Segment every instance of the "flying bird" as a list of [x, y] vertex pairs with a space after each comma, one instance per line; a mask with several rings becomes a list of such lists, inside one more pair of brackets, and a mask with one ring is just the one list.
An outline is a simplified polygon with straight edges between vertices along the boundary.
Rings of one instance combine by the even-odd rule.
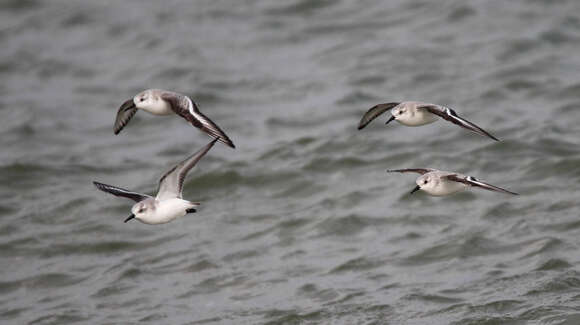
[[470, 187], [474, 187], [481, 188], [486, 190], [499, 192], [514, 195], [520, 195], [518, 194], [507, 190], [481, 181], [472, 176], [468, 176], [453, 172], [442, 171], [434, 169], [420, 168], [410, 168], [408, 169], [387, 170], [387, 172], [412, 173], [416, 173], [421, 174], [416, 181], [417, 186], [411, 191], [411, 194], [419, 190], [424, 191], [433, 196], [444, 196], [465, 190]]
[[186, 120], [194, 126], [232, 148], [236, 147], [229, 138], [214, 122], [201, 113], [197, 105], [187, 96], [175, 92], [158, 89], [148, 89], [140, 93], [123, 103], [118, 110], [114, 126], [114, 134], [117, 135], [129, 122], [139, 108], [154, 115], [166, 115], [177, 114]]
[[367, 126], [370, 122], [386, 111], [391, 110], [392, 115], [385, 124], [387, 124], [394, 120], [406, 126], [419, 126], [435, 122], [440, 118], [442, 118], [450, 122], [480, 135], [488, 137], [496, 141], [500, 140], [478, 126], [458, 116], [456, 112], [450, 108], [439, 105], [413, 101], [397, 102], [379, 104], [374, 106], [365, 113], [359, 123], [358, 130], [362, 129]]
[[190, 213], [196, 213], [196, 208], [201, 203], [187, 201], [182, 198], [183, 183], [187, 174], [196, 164], [213, 146], [218, 139], [214, 140], [195, 153], [179, 163], [164, 174], [159, 181], [158, 193], [156, 197], [131, 191], [118, 187], [94, 181], [93, 184], [100, 190], [118, 196], [127, 198], [136, 202], [131, 209], [131, 214], [124, 221], [125, 223], [133, 219], [137, 219], [143, 223], [152, 225], [166, 223]]

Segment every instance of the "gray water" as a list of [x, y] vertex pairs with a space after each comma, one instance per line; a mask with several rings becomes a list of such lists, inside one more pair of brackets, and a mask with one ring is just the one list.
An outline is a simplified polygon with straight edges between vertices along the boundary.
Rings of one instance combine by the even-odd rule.
[[[580, 324], [580, 218], [578, 213], [580, 177], [580, 2], [527, 0], [503, 1], [368, 1], [134, 1], [2, 0], [0, 4], [0, 324], [304, 324]], [[177, 117], [154, 117], [141, 111], [117, 137], [111, 132], [116, 111], [122, 102], [147, 87], [169, 89], [187, 94], [236, 142], [236, 151], [218, 143], [188, 176], [183, 197], [203, 203], [197, 213], [157, 227], [135, 222], [123, 223], [133, 202], [98, 191], [91, 182], [95, 180], [153, 194], [163, 172], [211, 139]], [[356, 128], [363, 113], [378, 102], [417, 100], [445, 104], [503, 140], [496, 143], [444, 121], [413, 129], [394, 123], [384, 126], [386, 115], [359, 132]], [[476, 189], [444, 198], [410, 194], [416, 175], [386, 173], [387, 168], [428, 167], [465, 173], [520, 193], [519, 198]]]

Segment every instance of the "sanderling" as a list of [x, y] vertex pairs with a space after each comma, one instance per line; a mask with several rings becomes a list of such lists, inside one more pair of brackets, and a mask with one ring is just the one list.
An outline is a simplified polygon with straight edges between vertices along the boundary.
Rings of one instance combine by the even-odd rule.
[[374, 119], [386, 111], [391, 109], [392, 116], [385, 124], [395, 120], [404, 125], [409, 126], [419, 126], [435, 122], [440, 117], [444, 119], [478, 134], [488, 137], [496, 141], [500, 140], [478, 126], [458, 116], [456, 112], [450, 108], [439, 105], [412, 101], [397, 103], [387, 103], [375, 105], [364, 114], [359, 124], [358, 129], [362, 129]]
[[130, 216], [123, 221], [126, 222], [134, 218], [146, 224], [160, 224], [169, 222], [188, 213], [192, 213], [196, 212], [195, 207], [200, 205], [200, 203], [192, 202], [182, 199], [183, 182], [187, 174], [196, 164], [210, 149], [218, 139], [214, 140], [201, 149], [172, 168], [161, 177], [157, 196], [153, 197], [148, 195], [134, 192], [121, 188], [97, 182], [93, 182], [96, 187], [100, 190], [114, 195], [128, 198], [137, 202], [132, 208]]
[[177, 93], [169, 91], [157, 89], [148, 89], [138, 94], [134, 97], [124, 102], [120, 107], [117, 114], [114, 126], [114, 133], [117, 134], [124, 128], [139, 108], [155, 115], [165, 115], [176, 114], [182, 117], [196, 127], [229, 146], [235, 149], [235, 146], [226, 134], [212, 121], [201, 113], [197, 105], [187, 96]]
[[409, 172], [422, 174], [416, 181], [417, 186], [411, 191], [411, 194], [419, 190], [422, 190], [433, 196], [443, 196], [455, 193], [466, 189], [469, 187], [477, 187], [492, 191], [500, 192], [515, 195], [520, 195], [518, 194], [504, 189], [481, 181], [472, 176], [468, 176], [457, 173], [423, 168], [412, 168], [408, 169], [387, 170], [387, 172], [396, 172], [405, 173]]

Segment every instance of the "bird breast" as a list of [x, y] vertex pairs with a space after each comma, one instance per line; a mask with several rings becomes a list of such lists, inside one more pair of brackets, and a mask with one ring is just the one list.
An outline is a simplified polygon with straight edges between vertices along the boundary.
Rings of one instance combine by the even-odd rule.
[[411, 108], [413, 109], [406, 110], [408, 111], [396, 120], [404, 125], [409, 126], [419, 126], [427, 124], [432, 123], [438, 120], [437, 116], [425, 110], [421, 109]]
[[467, 187], [467, 185], [463, 183], [452, 181], [442, 179], [437, 185], [432, 188], [426, 189], [428, 193], [434, 196], [443, 196], [448, 195], [465, 190]]
[[142, 107], [141, 108], [138, 104], [137, 106], [138, 108], [143, 109], [143, 110], [155, 115], [166, 115], [173, 114], [173, 110], [171, 108], [170, 104], [166, 101], [162, 99], [158, 98], [156, 98], [151, 100], [147, 101], [146, 105], [142, 105]]
[[143, 222], [149, 224], [160, 224], [169, 222], [177, 218], [185, 215], [187, 209], [191, 207], [191, 203], [187, 201], [177, 198], [159, 201], [154, 212], [141, 220]]

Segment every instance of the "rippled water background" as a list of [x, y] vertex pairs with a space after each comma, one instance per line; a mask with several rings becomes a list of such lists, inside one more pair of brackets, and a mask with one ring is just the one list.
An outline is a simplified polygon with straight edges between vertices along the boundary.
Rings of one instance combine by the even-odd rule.
[[[7, 1], [0, 3], [0, 324], [106, 324], [147, 322], [157, 324], [580, 324], [580, 217], [578, 212], [580, 177], [580, 1], [418, 1], [214, 1]], [[176, 118], [158, 118], [140, 112], [118, 137], [113, 135], [112, 127], [117, 107], [140, 90], [155, 87], [187, 93], [237, 143], [236, 151], [218, 144], [188, 177], [184, 197], [204, 202], [197, 213], [158, 227], [123, 221], [132, 203], [95, 190], [92, 179], [152, 194], [163, 171], [208, 142], [209, 138]], [[384, 124], [385, 116], [361, 131], [355, 130], [362, 113], [376, 103], [412, 99], [445, 104], [502, 139], [499, 144], [442, 121], [418, 129]], [[477, 190], [444, 198], [410, 194], [416, 175], [386, 174], [386, 168], [431, 167], [467, 173], [522, 194], [518, 197]]]

